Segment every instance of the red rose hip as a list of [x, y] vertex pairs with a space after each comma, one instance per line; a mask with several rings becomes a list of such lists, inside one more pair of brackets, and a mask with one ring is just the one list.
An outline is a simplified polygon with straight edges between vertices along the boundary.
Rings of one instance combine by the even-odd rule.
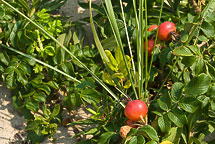
[[153, 31], [151, 30], [156, 30], [158, 27], [158, 25], [151, 25], [148, 29], [149, 32]]
[[147, 106], [143, 101], [139, 100], [133, 100], [129, 102], [128, 103], [125, 108], [124, 113], [127, 118], [132, 121], [138, 121], [142, 119], [140, 118], [142, 115], [143, 119], [146, 115], [148, 111], [148, 107]]
[[[154, 48], [154, 45], [155, 41], [153, 40], [149, 40], [148, 39], [147, 44], [148, 50], [147, 48], [148, 52], [149, 57], [150, 56]], [[144, 52], [145, 50], [145, 41], [144, 43]]]
[[167, 41], [171, 39], [171, 34], [172, 32], [176, 32], [176, 28], [174, 23], [170, 22], [165, 22], [161, 24], [160, 23], [158, 30], [158, 38], [163, 41]]

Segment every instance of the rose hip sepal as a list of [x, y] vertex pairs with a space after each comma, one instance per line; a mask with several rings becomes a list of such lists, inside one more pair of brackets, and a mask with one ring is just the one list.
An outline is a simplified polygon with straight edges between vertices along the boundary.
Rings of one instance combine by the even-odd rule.
[[138, 100], [133, 100], [129, 102], [128, 103], [125, 108], [124, 111], [125, 116], [130, 120], [133, 121], [137, 121], [141, 120], [141, 116], [143, 119], [146, 115], [148, 111], [148, 108], [144, 101]]
[[133, 127], [129, 126], [122, 126], [120, 129], [120, 135], [122, 138], [126, 138], [127, 134], [129, 133], [131, 128]]

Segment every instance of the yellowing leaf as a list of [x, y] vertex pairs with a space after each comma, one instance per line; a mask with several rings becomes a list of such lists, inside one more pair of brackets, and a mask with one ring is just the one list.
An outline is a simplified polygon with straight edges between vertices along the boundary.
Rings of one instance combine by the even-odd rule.
[[103, 73], [102, 78], [104, 82], [110, 85], [115, 86], [116, 85], [110, 75], [110, 74], [107, 73]]

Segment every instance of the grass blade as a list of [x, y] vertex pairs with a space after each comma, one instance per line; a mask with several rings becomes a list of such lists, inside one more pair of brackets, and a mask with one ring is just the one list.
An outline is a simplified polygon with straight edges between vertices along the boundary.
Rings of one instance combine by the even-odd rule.
[[[131, 48], [130, 41], [128, 33], [127, 26], [125, 19], [124, 11], [123, 7], [122, 0], [120, 0], [120, 5], [122, 13], [124, 25], [127, 39], [128, 45], [129, 47], [130, 57], [134, 57], [133, 56]], [[134, 61], [132, 58], [132, 63], [134, 74], [135, 75], [136, 75], [135, 64], [134, 65]]]
[[[144, 24], [143, 19], [143, 0], [140, 0], [139, 3], [139, 22], [138, 39], [137, 55], [138, 61], [138, 83], [139, 87], [138, 91], [139, 93], [139, 97], [142, 98], [143, 89], [143, 85], [144, 79], [143, 81], [144, 65], [144, 59], [143, 42], [143, 28], [144, 30], [143, 22]], [[147, 49], [147, 42], [146, 44], [146, 51]]]
[[124, 63], [125, 63], [129, 78], [131, 82], [133, 90], [137, 99], [138, 99], [137, 93], [135, 87], [134, 80], [131, 73], [130, 68], [129, 70], [128, 65], [125, 55], [122, 42], [121, 39], [120, 34], [116, 20], [113, 9], [112, 4], [110, 0], [105, 0], [105, 2], [107, 9], [108, 14], [108, 18], [110, 22], [114, 35], [119, 46], [122, 54], [123, 56]]

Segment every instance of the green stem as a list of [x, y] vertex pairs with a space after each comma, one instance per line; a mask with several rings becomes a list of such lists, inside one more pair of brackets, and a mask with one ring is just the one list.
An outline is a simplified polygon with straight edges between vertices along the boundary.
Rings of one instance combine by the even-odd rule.
[[[150, 75], [151, 71], [154, 55], [154, 52], [156, 45], [158, 37], [158, 30], [157, 30], [155, 39], [154, 46], [151, 58], [149, 69], [149, 73]], [[161, 18], [163, 8], [164, 2], [164, 0], [162, 0], [161, 3], [160, 15], [159, 18], [157, 26], [158, 25], [159, 26]]]
[[144, 59], [143, 44], [143, 0], [140, 0], [139, 9], [139, 25], [138, 38], [139, 41], [137, 42], [139, 43], [138, 48], [137, 56], [139, 60], [138, 63], [138, 78], [139, 86], [138, 84], [139, 88], [139, 98], [142, 98], [143, 88], [143, 79], [144, 63]]
[[147, 19], [147, 0], [145, 0], [145, 97], [147, 97], [147, 89], [149, 77], [148, 70], [148, 39], [147, 24], [148, 26]]

